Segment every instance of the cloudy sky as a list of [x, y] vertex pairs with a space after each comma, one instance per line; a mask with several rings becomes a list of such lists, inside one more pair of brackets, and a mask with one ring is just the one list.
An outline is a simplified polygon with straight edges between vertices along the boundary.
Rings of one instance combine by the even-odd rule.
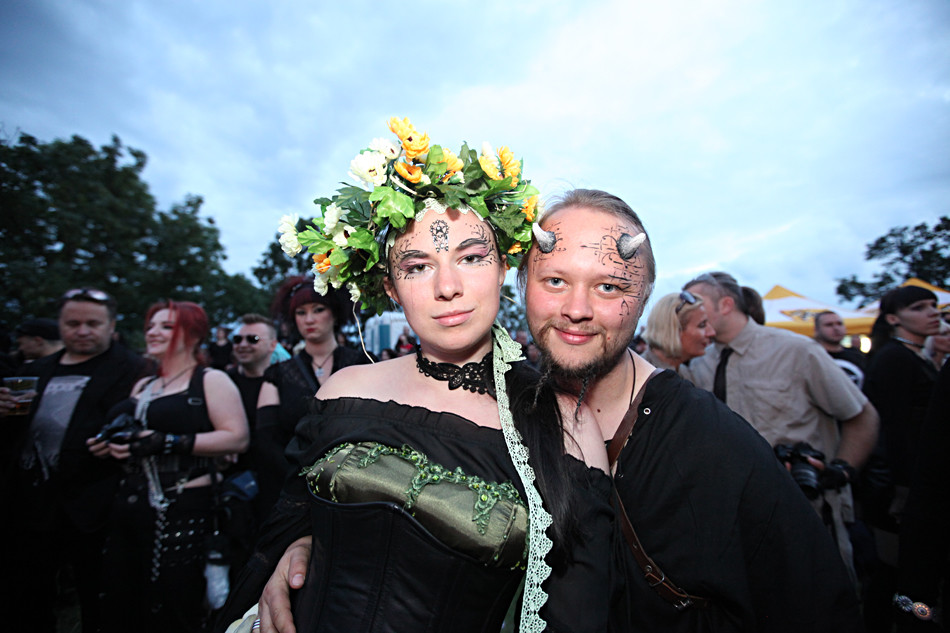
[[526, 173], [548, 198], [572, 187], [598, 187], [619, 195], [640, 212], [653, 239], [659, 274], [657, 293], [671, 292], [699, 272], [722, 269], [765, 294], [775, 283], [835, 304], [835, 278], [854, 273], [866, 279], [877, 266], [863, 262], [864, 245], [894, 226], [932, 221], [950, 211], [950, 5], [947, 0], [806, 0], [799, 2], [743, 0], [445, 2], [183, 1], [7, 0], [0, 5], [0, 125], [7, 138], [22, 130], [46, 141], [78, 134], [101, 146], [115, 134], [150, 157], [144, 176], [163, 209], [198, 193], [221, 229], [230, 271], [250, 273], [284, 213], [313, 214], [312, 198], [330, 194], [347, 175], [349, 160], [374, 137], [388, 136], [387, 117], [407, 116], [435, 142], [456, 150], [463, 141], [509, 145], [524, 161]]

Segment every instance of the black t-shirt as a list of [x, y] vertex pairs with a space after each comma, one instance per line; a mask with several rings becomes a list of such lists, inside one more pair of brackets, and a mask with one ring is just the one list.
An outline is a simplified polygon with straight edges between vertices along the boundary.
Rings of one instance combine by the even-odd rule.
[[256, 414], [259, 393], [264, 380], [263, 375], [258, 377], [250, 377], [240, 372], [238, 366], [227, 369], [227, 373], [239, 390], [251, 433], [255, 430]]
[[83, 391], [104, 360], [105, 355], [101, 354], [83, 362], [69, 365], [57, 364], [47, 385], [29, 427], [29, 441], [25, 443], [21, 456], [21, 467], [27, 470], [39, 467], [43, 471], [43, 479], [48, 479], [50, 472], [57, 467], [63, 440], [68, 426]]
[[832, 352], [827, 352], [844, 371], [859, 389], [863, 388], [865, 373], [867, 366], [867, 356], [862, 352], [853, 348], [843, 347], [840, 351]]
[[211, 360], [210, 367], [223, 370], [230, 364], [233, 347], [232, 342], [226, 342], [223, 346], [213, 342], [208, 345], [208, 350]]

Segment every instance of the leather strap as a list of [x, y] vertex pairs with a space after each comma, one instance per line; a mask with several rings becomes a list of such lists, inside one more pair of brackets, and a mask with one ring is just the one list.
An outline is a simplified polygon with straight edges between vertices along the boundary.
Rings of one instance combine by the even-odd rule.
[[[618, 490], [615, 485], [612, 502], [617, 513], [624, 536], [636, 561], [649, 585], [665, 600], [681, 611], [690, 607], [705, 608], [709, 603], [707, 599], [692, 595], [680, 588], [667, 576], [644, 550], [622, 503]], [[648, 377], [634, 399], [609, 444], [607, 450], [610, 468], [613, 469], [621, 451], [628, 439], [638, 416], [638, 410], [643, 398], [646, 386], [652, 378], [664, 370], [657, 368]]]

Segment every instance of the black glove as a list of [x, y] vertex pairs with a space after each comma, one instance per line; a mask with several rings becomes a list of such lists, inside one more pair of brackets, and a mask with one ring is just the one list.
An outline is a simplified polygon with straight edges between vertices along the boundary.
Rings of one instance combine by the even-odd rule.
[[820, 482], [823, 488], [827, 490], [839, 490], [853, 481], [855, 477], [856, 473], [855, 469], [846, 461], [842, 459], [834, 459], [824, 467], [820, 475]]
[[142, 457], [152, 455], [168, 455], [172, 454], [185, 455], [190, 455], [193, 451], [195, 440], [195, 434], [174, 435], [156, 431], [148, 435], [138, 435], [130, 444], [130, 454], [136, 457]]

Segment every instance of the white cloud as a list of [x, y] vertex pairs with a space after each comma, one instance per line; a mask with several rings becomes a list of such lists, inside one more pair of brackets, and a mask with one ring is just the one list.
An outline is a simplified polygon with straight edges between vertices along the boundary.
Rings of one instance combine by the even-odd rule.
[[950, 139], [950, 37], [950, 4], [936, 0], [897, 5], [884, 1], [776, 4], [757, 0], [626, 2], [419, 3], [412, 12], [368, 1], [335, 6], [301, 0], [277, 3], [57, 3], [50, 1], [0, 7], [0, 119], [9, 134], [18, 127], [45, 140], [79, 134], [100, 145], [113, 134], [150, 155], [145, 177], [164, 208], [193, 192], [206, 198], [204, 212], [218, 219], [233, 271], [249, 271], [272, 237], [281, 214], [312, 212], [311, 199], [334, 191], [355, 152], [383, 134], [388, 116], [408, 116], [437, 142], [454, 149], [462, 142], [508, 144], [526, 163], [526, 174], [549, 195], [577, 185], [616, 192], [641, 212], [656, 246], [661, 284], [677, 285], [703, 269], [729, 268], [750, 285], [782, 283], [806, 294], [833, 302], [834, 277], [865, 270], [863, 245], [892, 226], [935, 218], [950, 201], [950, 171], [945, 158]]

